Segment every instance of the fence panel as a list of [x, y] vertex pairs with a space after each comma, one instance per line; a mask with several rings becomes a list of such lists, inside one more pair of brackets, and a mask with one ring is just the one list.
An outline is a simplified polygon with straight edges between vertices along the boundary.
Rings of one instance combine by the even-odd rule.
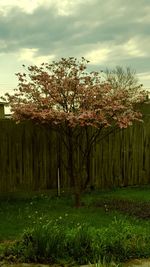
[[[29, 191], [51, 189], [57, 188], [58, 170], [59, 165], [60, 177], [60, 182], [61, 188], [68, 188], [72, 186], [72, 182], [69, 178], [65, 166], [67, 162], [67, 153], [63, 144], [60, 144], [59, 150], [61, 154], [58, 153], [58, 140], [56, 132], [54, 130], [44, 128], [44, 126], [34, 125], [30, 122], [26, 122], [18, 124], [9, 119], [0, 120], [0, 192], [6, 192], [27, 190]], [[94, 145], [93, 154], [90, 159], [90, 185], [97, 188], [101, 188], [133, 185], [150, 184], [150, 105], [148, 104], [142, 107], [142, 111], [144, 115], [144, 123], [137, 123], [125, 130], [111, 134], [101, 142]]]

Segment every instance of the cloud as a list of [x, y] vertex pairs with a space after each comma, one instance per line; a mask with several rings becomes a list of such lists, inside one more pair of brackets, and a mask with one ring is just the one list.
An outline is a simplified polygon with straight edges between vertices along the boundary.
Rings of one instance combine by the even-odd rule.
[[[32, 48], [37, 47], [40, 54], [47, 53], [52, 49], [57, 48], [61, 50], [60, 48], [68, 50], [72, 50], [73, 46], [89, 45], [99, 43], [112, 42], [116, 45], [123, 44], [135, 36], [140, 35], [144, 35], [148, 36], [149, 27], [139, 23], [136, 21], [146, 13], [145, 9], [141, 8], [134, 14], [130, 14], [134, 6], [131, 2], [129, 7], [125, 4], [120, 5], [121, 2], [116, 0], [115, 1], [111, 0], [108, 2], [104, 3], [100, 0], [96, 1], [86, 1], [61, 1], [55, 0], [55, 5], [53, 1], [42, 1], [46, 4], [41, 5], [41, 1], [33, 1], [35, 3], [39, 2], [40, 7], [37, 5], [33, 13], [28, 13], [19, 7], [11, 10], [8, 16], [1, 16], [0, 20], [1, 28], [1, 40], [5, 41], [6, 45], [5, 52], [12, 51], [19, 48]], [[61, 12], [69, 15], [60, 15]], [[140, 1], [136, 0], [137, 6]], [[19, 3], [23, 1], [18, 1]]]
[[58, 58], [72, 56], [79, 57], [84, 56], [91, 61], [95, 68], [99, 68], [112, 67], [118, 65], [130, 66], [134, 68], [139, 72], [149, 72], [149, 63], [150, 59], [149, 46], [150, 41], [149, 30], [149, 25], [150, 19], [149, 15], [150, 9], [149, 0], [136, 0], [136, 8], [135, 1], [111, 0], [107, 1], [97, 0], [34, 0], [8, 0], [0, 2], [0, 55], [9, 55], [16, 58], [16, 65], [24, 62], [37, 64], [43, 61], [49, 61]]
[[1, 32], [1, 36], [0, 38], [1, 42], [5, 43], [5, 47], [0, 47], [0, 52], [4, 52], [6, 53], [16, 51], [21, 48], [38, 48], [39, 52], [41, 49], [41, 54], [46, 53], [55, 48], [59, 45], [58, 42], [64, 42], [63, 46], [68, 38], [68, 36], [72, 36], [72, 30], [70, 22], [73, 20], [65, 16], [55, 16], [55, 8], [48, 9], [42, 8], [38, 9], [32, 14], [27, 14], [23, 12], [19, 9], [12, 10], [9, 16], [5, 17], [0, 17]]
[[[63, 16], [67, 16], [75, 12], [77, 6], [84, 2], [83, 0], [75, 0], [77, 1], [71, 0], [20, 0], [8, 0], [0, 3], [0, 11], [2, 15], [6, 16], [13, 10], [11, 9], [18, 8], [23, 12], [29, 14], [33, 14], [36, 9], [45, 7], [46, 8], [50, 8], [54, 7], [56, 10], [58, 15]], [[87, 1], [87, 3], [92, 1], [88, 0]]]
[[100, 47], [97, 49], [95, 49], [91, 51], [86, 54], [85, 53], [85, 58], [87, 58], [91, 63], [92, 64], [99, 64], [99, 62], [103, 63], [107, 61], [109, 57], [109, 54], [111, 50], [108, 48], [100, 48]]
[[148, 72], [140, 73], [137, 75], [142, 84], [144, 84], [145, 87], [150, 90], [150, 71]]
[[147, 54], [144, 50], [143, 52], [143, 49], [140, 49], [139, 45], [136, 39], [133, 38], [128, 41], [127, 42], [124, 46], [124, 48], [128, 55], [134, 57], [143, 57], [147, 56]]
[[27, 62], [31, 64], [38, 65], [44, 62], [46, 62], [54, 60], [55, 56], [56, 55], [42, 56], [37, 56], [37, 54], [38, 50], [35, 48], [30, 49], [26, 48], [25, 49], [21, 49], [18, 54], [18, 61], [25, 62], [25, 63]]

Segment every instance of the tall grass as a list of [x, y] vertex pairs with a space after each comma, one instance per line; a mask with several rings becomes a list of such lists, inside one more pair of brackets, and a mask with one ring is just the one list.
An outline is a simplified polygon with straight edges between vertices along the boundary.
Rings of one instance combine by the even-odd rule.
[[27, 262], [57, 263], [67, 263], [86, 264], [99, 262], [101, 259], [105, 258], [106, 262], [114, 261], [118, 262], [133, 258], [150, 257], [150, 229], [143, 230], [134, 226], [125, 220], [119, 220], [115, 219], [108, 227], [97, 229], [86, 224], [72, 224], [66, 226], [63, 218], [54, 221], [52, 220], [45, 225], [38, 223], [34, 228], [26, 230], [20, 241], [19, 241], [7, 248], [4, 252], [4, 258], [8, 257], [11, 255], [15, 255], [19, 260]]

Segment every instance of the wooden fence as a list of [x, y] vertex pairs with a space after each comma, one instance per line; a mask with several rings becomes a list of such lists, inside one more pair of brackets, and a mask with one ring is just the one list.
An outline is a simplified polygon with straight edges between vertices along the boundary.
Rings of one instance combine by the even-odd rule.
[[[28, 122], [17, 124], [13, 121], [9, 119], [0, 120], [0, 192], [28, 191], [53, 189], [57, 189], [58, 168], [59, 166], [60, 176], [60, 184], [61, 188], [70, 188], [72, 184], [63, 165], [59, 163], [57, 149], [57, 138], [56, 133], [52, 130], [48, 132], [45, 128]], [[148, 104], [143, 107], [144, 123], [137, 123], [125, 130], [110, 135], [100, 143], [96, 144], [94, 148], [94, 157], [91, 158], [90, 175], [90, 185], [99, 188], [146, 184], [150, 184], [150, 105]], [[66, 157], [64, 148], [60, 157]]]

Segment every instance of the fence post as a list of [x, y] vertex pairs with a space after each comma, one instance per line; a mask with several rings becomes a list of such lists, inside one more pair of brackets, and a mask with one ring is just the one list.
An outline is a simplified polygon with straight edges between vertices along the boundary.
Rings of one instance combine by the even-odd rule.
[[4, 103], [2, 102], [0, 102], [0, 119], [4, 119], [5, 117], [4, 107]]

